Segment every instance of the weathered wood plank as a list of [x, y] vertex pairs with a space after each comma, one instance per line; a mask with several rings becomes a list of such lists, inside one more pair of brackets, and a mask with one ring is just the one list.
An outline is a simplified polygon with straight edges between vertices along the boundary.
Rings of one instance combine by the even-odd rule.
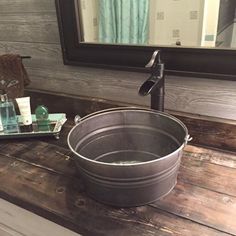
[[41, 209], [40, 213], [53, 221], [62, 223], [62, 222], [83, 235], [136, 235], [159, 235], [163, 236], [170, 235], [209, 235], [207, 236], [227, 235], [227, 234], [176, 216], [148, 206], [133, 208], [122, 209], [109, 207], [96, 202], [86, 196], [81, 187], [81, 183], [77, 180], [61, 176], [19, 161], [16, 165], [14, 158], [1, 156], [0, 161], [0, 177], [1, 185], [0, 196], [11, 196], [11, 199], [18, 198], [18, 203], [22, 203], [24, 206], [28, 206], [32, 210], [37, 211], [37, 207]]
[[[236, 226], [232, 219], [234, 219], [236, 210], [236, 198], [227, 194], [235, 195], [235, 184], [233, 179], [236, 169], [228, 167], [226, 153], [224, 157], [224, 166], [210, 163], [214, 158], [214, 151], [210, 151], [207, 158], [207, 150], [202, 159], [196, 153], [201, 151], [198, 148], [195, 154], [192, 156], [186, 152], [183, 158], [179, 176], [179, 183], [173, 191], [165, 198], [154, 205], [161, 209], [200, 223], [229, 233], [236, 234], [235, 230]], [[28, 176], [13, 178], [14, 182], [19, 178], [22, 182], [19, 187], [27, 181], [34, 186], [27, 187], [38, 189], [37, 185], [41, 186], [45, 180], [46, 186], [36, 195], [47, 197], [47, 193], [43, 192], [51, 183], [48, 179], [44, 179], [46, 173], [42, 174], [41, 172], [48, 172], [47, 175], [60, 175], [63, 179], [63, 172], [73, 180], [76, 171], [73, 167], [73, 163], [68, 164], [67, 155], [63, 152], [68, 149], [61, 148], [38, 141], [25, 141], [18, 144], [13, 142], [9, 143], [5, 142], [1, 143], [1, 151], [3, 163], [7, 169], [2, 168], [1, 171], [6, 174], [11, 171], [11, 168], [15, 168], [16, 175], [26, 175]], [[58, 189], [65, 190], [65, 185], [62, 184]], [[11, 160], [10, 168], [5, 159]], [[229, 162], [235, 161], [233, 155]], [[224, 222], [222, 225], [222, 218], [224, 218]], [[81, 182], [78, 186], [82, 187]], [[221, 152], [217, 152], [219, 156]], [[30, 168], [34, 168], [33, 172]], [[230, 178], [230, 182], [226, 181]], [[62, 179], [59, 183], [63, 183]], [[186, 183], [186, 181], [191, 183], [193, 184]], [[193, 159], [197, 156], [196, 160]]]
[[[224, 149], [227, 150], [236, 151], [236, 121], [232, 121], [227, 119], [219, 119], [208, 117], [201, 117], [197, 115], [190, 114], [184, 113], [180, 114], [175, 112], [170, 111], [168, 112], [180, 119], [188, 127], [189, 133], [193, 138], [193, 139], [190, 143]], [[31, 102], [33, 110], [35, 109], [38, 104], [44, 104], [48, 107], [50, 112], [65, 112], [69, 118], [74, 118], [78, 114], [82, 117], [90, 113], [100, 110], [115, 107], [124, 106], [128, 106], [128, 104], [113, 102], [106, 100], [83, 97], [75, 96], [68, 96], [64, 94], [57, 94], [50, 92], [50, 93], [39, 91], [33, 91], [27, 88], [26, 94], [31, 97]], [[202, 150], [203, 156], [210, 155], [208, 149], [206, 149], [205, 154]], [[214, 155], [217, 155], [219, 160], [219, 155], [224, 155], [220, 153], [216, 154], [214, 151]], [[229, 158], [229, 154], [226, 154], [227, 158]]]
[[[207, 225], [211, 227], [231, 234], [236, 235], [236, 197], [229, 196], [225, 194], [219, 193], [190, 184], [179, 181], [177, 185], [174, 189], [170, 194], [160, 201], [158, 201], [152, 205], [161, 209], [185, 218], [190, 219], [201, 224]], [[222, 173], [217, 173], [221, 176]]]
[[[149, 106], [150, 102], [150, 97], [139, 97], [138, 90], [144, 80], [148, 78], [148, 75], [140, 73], [119, 71], [106, 70], [91, 68], [67, 66], [63, 65], [60, 45], [28, 43], [14, 43], [0, 42], [0, 52], [9, 52], [18, 53], [24, 55], [31, 55], [32, 59], [24, 62], [32, 80], [30, 88], [73, 95], [92, 97], [100, 99], [105, 99], [123, 103]], [[236, 93], [234, 89], [234, 81], [219, 81], [207, 79], [185, 78], [167, 76], [166, 83], [166, 98], [165, 103], [166, 109], [178, 111], [183, 111], [187, 113], [199, 114], [224, 118], [229, 119], [236, 119]]]
[[194, 160], [198, 160], [204, 163], [205, 162], [222, 166], [227, 167], [236, 168], [236, 156], [235, 152], [227, 152], [225, 151], [223, 152], [219, 150], [206, 148], [202, 147], [193, 146], [191, 145], [187, 145], [184, 149], [185, 153], [185, 157], [186, 155], [189, 159], [193, 158]]
[[56, 95], [51, 93], [49, 94], [44, 92], [44, 93], [38, 91], [34, 91], [27, 89], [26, 88], [25, 94], [26, 96], [30, 96], [31, 98], [31, 104], [32, 110], [33, 112], [38, 105], [39, 104], [43, 104], [47, 106], [49, 110], [50, 113], [58, 113], [56, 112], [66, 113], [67, 116], [69, 120], [66, 124], [66, 125], [70, 124], [70, 129], [74, 125], [74, 121], [73, 121], [75, 116], [78, 115], [81, 117], [100, 110], [111, 108], [122, 106], [126, 106], [123, 104], [117, 105], [119, 104], [115, 103], [109, 102], [101, 99], [97, 99], [81, 97], [65, 96], [65, 95], [61, 93]]
[[55, 12], [55, 1], [53, 0], [11, 0], [12, 1], [6, 0], [1, 0], [0, 3], [0, 13], [19, 12], [24, 12], [22, 13], [29, 12], [47, 12], [51, 11]]
[[[180, 173], [179, 177], [185, 182], [191, 183], [195, 185], [234, 196], [236, 196], [236, 182], [235, 180], [236, 156], [232, 154], [191, 146], [187, 146], [182, 159]], [[63, 172], [68, 175], [72, 175], [76, 172], [73, 160], [69, 159], [74, 155], [68, 150], [68, 146], [66, 140], [68, 133], [73, 125], [73, 121], [70, 121], [68, 125], [64, 125], [61, 134], [61, 142], [60, 142], [52, 137], [48, 138], [41, 138], [39, 139], [48, 143], [37, 141], [37, 146], [33, 140], [29, 141], [24, 139], [20, 140], [14, 140], [10, 142], [6, 141], [0, 144], [1, 154], [25, 161], [43, 167], [62, 173]], [[49, 145], [49, 143], [56, 145], [57, 146]], [[217, 173], [223, 173], [220, 175]], [[227, 180], [231, 179], [231, 181]]]
[[21, 161], [34, 165], [40, 168], [46, 169], [53, 172], [64, 175], [71, 176], [76, 175], [76, 170], [74, 162], [71, 158], [71, 152], [67, 149], [62, 148], [58, 146], [53, 145], [46, 142], [34, 141], [35, 140], [28, 141], [28, 139], [16, 140], [6, 141], [0, 142], [0, 155], [16, 160], [16, 162]]
[[[9, 53], [13, 53], [23, 55], [31, 56], [33, 58], [25, 60], [23, 62], [26, 67], [28, 72], [29, 72], [28, 66], [30, 65], [34, 68], [35, 67], [40, 71], [48, 69], [53, 75], [53, 70], [55, 70], [59, 68], [59, 66], [63, 68], [64, 68], [61, 52], [61, 47], [59, 44], [55, 44], [33, 43], [28, 43], [10, 42], [6, 42], [0, 41], [0, 53], [2, 54]], [[45, 81], [49, 80], [50, 82], [50, 76], [47, 76], [43, 78]], [[32, 79], [33, 79], [30, 73], [29, 74]]]
[[59, 43], [59, 37], [58, 26], [56, 16], [54, 12], [52, 13], [44, 12], [46, 13], [23, 13], [1, 14], [0, 17], [0, 32], [5, 32], [0, 34], [0, 41], [17, 42], [22, 42], [27, 43], [25, 42], [48, 43], [50, 44], [55, 43]]
[[[180, 170], [179, 179], [184, 182], [189, 183], [211, 190], [226, 194], [236, 197], [236, 177], [235, 179], [236, 171], [236, 160], [233, 161], [229, 159], [229, 160], [225, 159], [222, 161], [215, 161], [220, 164], [211, 164], [211, 159], [209, 161], [205, 160], [206, 156], [202, 155], [202, 160], [200, 160], [201, 154], [196, 155], [196, 153], [192, 154], [193, 153], [184, 152], [181, 164]], [[213, 156], [212, 161], [214, 161], [218, 158]], [[227, 167], [232, 164], [235, 167]]]
[[[138, 94], [139, 87], [146, 78], [145, 74], [139, 75], [133, 80], [132, 74], [119, 73], [115, 74], [108, 74], [103, 71], [80, 68], [80, 72], [71, 72], [59, 70], [58, 73], [51, 74], [50, 71], [37, 71], [30, 69], [30, 73], [34, 80], [31, 88], [35, 89], [40, 88], [47, 91], [50, 86], [52, 92], [61, 91], [64, 87], [64, 93], [82, 96], [86, 96], [126, 103], [149, 106], [150, 100], [149, 102], [150, 97], [140, 97]], [[194, 96], [195, 96], [204, 101], [204, 107], [211, 107], [213, 108], [208, 110], [194, 103], [196, 99], [192, 94], [194, 93], [190, 90], [192, 86], [190, 82], [188, 91], [177, 88], [168, 89], [172, 86], [173, 79], [170, 80], [166, 79], [166, 86], [165, 107], [170, 110], [181, 111], [188, 113], [216, 116], [229, 119], [236, 119], [236, 94], [232, 87], [232, 82], [226, 81], [230, 83], [225, 83], [221, 93], [226, 95], [231, 94], [229, 97], [222, 95], [220, 104], [217, 104], [219, 99], [218, 95], [209, 91], [208, 92], [201, 90], [202, 86], [200, 81], [198, 87], [195, 86], [196, 91]], [[42, 86], [42, 82], [45, 77], [50, 77], [50, 81]], [[214, 80], [208, 83], [207, 87], [214, 86]], [[186, 104], [186, 97], [188, 98], [188, 103]], [[57, 88], [55, 85], [52, 89], [52, 84], [57, 85]], [[185, 97], [181, 96], [184, 92]], [[184, 108], [181, 104], [185, 103]], [[87, 73], [82, 73], [87, 70]], [[178, 83], [182, 83], [180, 80]], [[45, 74], [49, 73], [48, 76]]]
[[191, 143], [200, 145], [205, 146], [213, 147], [221, 149], [231, 150], [232, 151], [236, 151], [236, 122], [234, 121], [229, 122], [226, 120], [219, 122], [221, 121], [215, 121], [210, 117], [199, 118], [195, 117], [194, 119], [191, 117], [185, 117], [180, 115], [180, 116], [177, 115], [176, 117], [183, 121], [189, 130], [190, 135], [194, 138], [191, 142]]
[[[205, 154], [185, 152], [182, 159], [179, 177], [183, 182], [189, 183], [215, 191], [227, 194], [236, 197], [236, 184], [235, 175], [236, 171], [235, 169], [236, 163], [235, 156], [231, 155], [222, 154], [218, 159], [214, 151], [207, 152], [207, 148]], [[73, 154], [67, 149], [61, 148], [63, 145], [67, 148], [67, 143], [62, 144], [51, 138], [45, 138], [47, 142], [52, 143], [57, 146], [50, 145], [47, 143], [37, 141], [37, 145], [32, 145], [32, 141], [28, 141], [22, 140], [19, 144], [18, 140], [13, 142], [4, 144], [4, 142], [0, 143], [1, 154], [10, 157], [16, 158], [18, 160], [22, 160], [40, 167], [68, 175], [74, 175], [76, 171], [72, 158]], [[72, 127], [69, 124], [67, 131]], [[66, 141], [67, 132], [65, 132], [65, 139]], [[216, 164], [211, 164], [211, 162], [218, 163]], [[234, 168], [228, 168], [232, 165]], [[199, 152], [202, 149], [198, 148]], [[45, 140], [42, 137], [41, 140]], [[217, 152], [220, 156], [220, 152]], [[223, 173], [220, 175], [217, 173]], [[232, 156], [232, 159], [229, 158]], [[227, 180], [231, 179], [231, 181]]]
[[[203, 114], [214, 117], [223, 117], [236, 120], [236, 114], [235, 109], [236, 103], [235, 82], [231, 81], [216, 80], [182, 77], [168, 76], [167, 80], [167, 84], [166, 95], [170, 103], [168, 103], [168, 109], [172, 110], [181, 111], [189, 113], [199, 114]], [[225, 101], [229, 101], [226, 104]]]

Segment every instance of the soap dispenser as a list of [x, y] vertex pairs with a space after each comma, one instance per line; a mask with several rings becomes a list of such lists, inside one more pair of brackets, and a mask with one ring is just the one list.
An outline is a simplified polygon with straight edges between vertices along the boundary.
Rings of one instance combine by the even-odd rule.
[[8, 133], [19, 133], [19, 127], [17, 118], [15, 110], [14, 103], [10, 100], [9, 100], [7, 95], [4, 91], [0, 91], [1, 92], [0, 99], [0, 107], [1, 123], [3, 127], [3, 132], [7, 134]]

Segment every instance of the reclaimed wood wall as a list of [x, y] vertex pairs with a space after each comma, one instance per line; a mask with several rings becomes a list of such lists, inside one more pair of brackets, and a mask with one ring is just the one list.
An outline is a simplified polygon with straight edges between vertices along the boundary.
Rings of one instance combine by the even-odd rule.
[[[139, 87], [149, 75], [139, 73], [100, 69], [68, 66], [63, 65], [54, 0], [0, 0], [0, 54], [9, 53], [17, 53], [23, 56], [32, 56], [32, 59], [25, 59], [24, 63], [32, 81], [28, 88], [32, 90], [39, 90], [51, 93], [98, 98], [121, 103], [148, 106], [150, 97], [140, 97], [138, 94]], [[183, 112], [210, 116], [236, 120], [236, 89], [235, 82], [228, 81], [168, 76], [166, 80], [166, 109]]]

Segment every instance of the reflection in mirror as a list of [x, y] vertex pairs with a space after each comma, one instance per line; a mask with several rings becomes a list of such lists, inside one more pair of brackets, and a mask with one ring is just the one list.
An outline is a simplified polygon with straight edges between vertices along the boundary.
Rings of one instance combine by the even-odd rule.
[[77, 0], [77, 4], [82, 22], [83, 34], [83, 42], [92, 43], [121, 44], [155, 45], [168, 46], [179, 45], [189, 47], [214, 47], [229, 48], [236, 47], [236, 37], [234, 37], [236, 28], [235, 19], [236, 0], [140, 0], [136, 1], [130, 0]]

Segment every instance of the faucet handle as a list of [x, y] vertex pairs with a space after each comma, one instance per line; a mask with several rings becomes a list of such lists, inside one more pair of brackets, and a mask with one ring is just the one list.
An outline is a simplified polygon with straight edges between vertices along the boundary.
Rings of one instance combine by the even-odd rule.
[[[161, 63], [160, 56], [160, 52], [159, 50], [155, 50], [153, 53], [151, 58], [147, 65], [144, 67], [149, 68], [156, 67], [156, 65]], [[156, 61], [157, 59], [157, 63]]]

